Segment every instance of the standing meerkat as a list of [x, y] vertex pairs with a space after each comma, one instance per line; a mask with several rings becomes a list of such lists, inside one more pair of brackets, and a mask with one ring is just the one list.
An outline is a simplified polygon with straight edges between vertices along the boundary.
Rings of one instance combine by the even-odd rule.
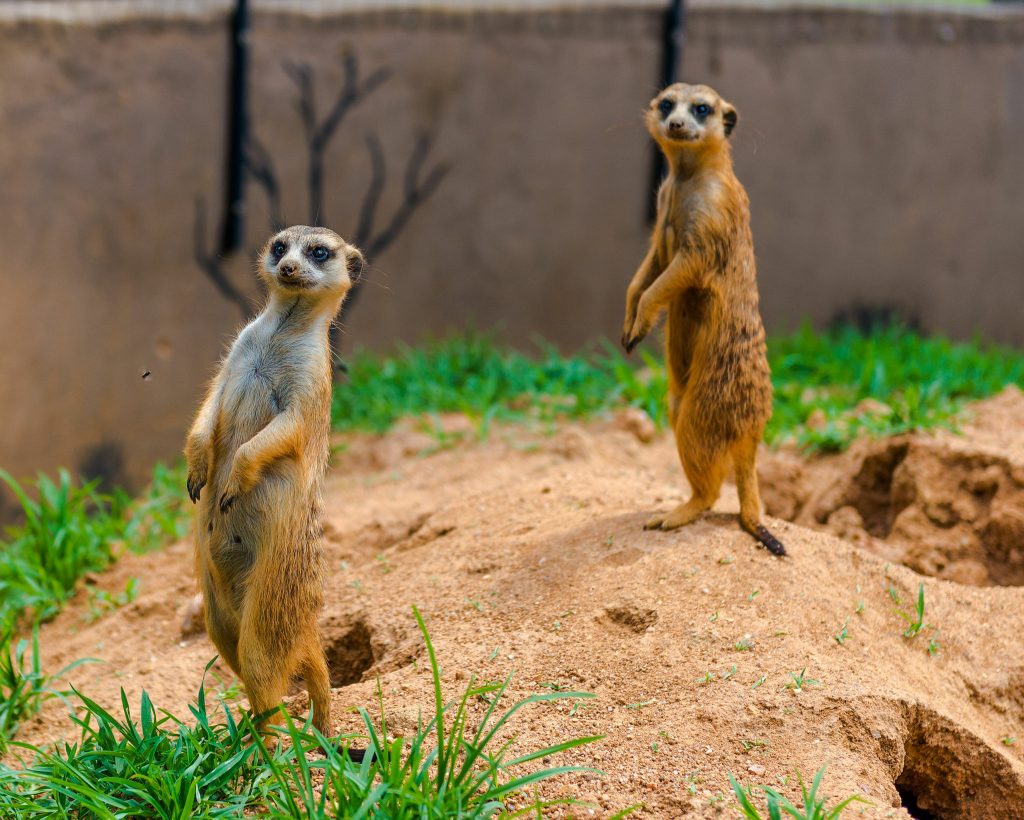
[[669, 171], [658, 192], [656, 223], [647, 254], [628, 287], [622, 342], [628, 353], [648, 334], [661, 312], [666, 311], [666, 355], [669, 384], [669, 415], [682, 465], [692, 489], [692, 497], [667, 514], [659, 514], [648, 521], [645, 528], [670, 530], [690, 523], [715, 503], [730, 465], [735, 469], [742, 527], [776, 555], [785, 555], [784, 546], [763, 526], [755, 462], [757, 450], [772, 409], [772, 392], [763, 327], [759, 311], [748, 196], [734, 173], [729, 138], [738, 120], [736, 109], [709, 86], [678, 83], [666, 88], [651, 101], [644, 122], [667, 159]]
[[186, 440], [188, 494], [197, 507], [196, 568], [204, 602], [206, 630], [222, 657], [242, 679], [255, 716], [279, 705], [294, 674], [304, 675], [313, 709], [314, 726], [328, 733], [330, 680], [316, 619], [323, 604], [322, 486], [328, 460], [332, 376], [328, 332], [339, 307], [363, 266], [362, 254], [328, 229], [294, 225], [270, 238], [259, 259], [259, 274], [269, 290], [265, 308], [238, 335], [208, 391]]

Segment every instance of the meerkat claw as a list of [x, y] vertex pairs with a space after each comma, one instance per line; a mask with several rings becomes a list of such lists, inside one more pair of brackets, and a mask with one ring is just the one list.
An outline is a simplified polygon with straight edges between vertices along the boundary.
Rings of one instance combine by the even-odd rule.
[[221, 496], [219, 507], [221, 513], [226, 513], [234, 502], [236, 497], [233, 495], [229, 495], [226, 493]]
[[187, 480], [186, 484], [189, 496], [193, 504], [197, 503], [200, 497], [200, 493], [206, 483], [204, 480], [197, 480], [193, 481], [191, 478]]

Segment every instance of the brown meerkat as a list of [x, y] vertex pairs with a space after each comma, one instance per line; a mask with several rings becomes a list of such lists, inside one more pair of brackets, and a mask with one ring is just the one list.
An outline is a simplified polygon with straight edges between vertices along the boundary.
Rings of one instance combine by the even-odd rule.
[[759, 310], [748, 196], [734, 173], [729, 138], [738, 120], [736, 109], [708, 86], [680, 84], [668, 86], [652, 100], [645, 114], [645, 125], [665, 156], [670, 170], [658, 192], [656, 223], [647, 254], [628, 287], [622, 343], [629, 353], [649, 332], [662, 311], [666, 311], [666, 359], [669, 382], [669, 416], [682, 465], [692, 489], [691, 498], [668, 513], [656, 515], [644, 526], [669, 530], [689, 524], [714, 504], [729, 466], [735, 467], [741, 526], [775, 555], [785, 555], [784, 546], [763, 526], [755, 460], [772, 407], [772, 392], [763, 325]]
[[254, 716], [265, 713], [280, 703], [294, 674], [303, 674], [313, 709], [313, 723], [322, 732], [328, 732], [331, 682], [318, 628], [318, 614], [323, 605], [322, 486], [328, 461], [332, 374], [328, 333], [336, 313], [363, 266], [363, 255], [331, 230], [295, 225], [270, 238], [259, 259], [259, 274], [269, 290], [264, 309], [238, 334], [208, 391], [186, 440], [188, 494], [197, 507], [196, 566], [204, 606], [206, 630], [219, 652], [243, 681]]

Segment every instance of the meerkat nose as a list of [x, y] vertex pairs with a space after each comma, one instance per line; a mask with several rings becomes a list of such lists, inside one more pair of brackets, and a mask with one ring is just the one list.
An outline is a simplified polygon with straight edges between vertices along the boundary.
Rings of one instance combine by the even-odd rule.
[[279, 269], [282, 274], [286, 276], [290, 276], [294, 274], [297, 268], [295, 264], [290, 262], [280, 264]]

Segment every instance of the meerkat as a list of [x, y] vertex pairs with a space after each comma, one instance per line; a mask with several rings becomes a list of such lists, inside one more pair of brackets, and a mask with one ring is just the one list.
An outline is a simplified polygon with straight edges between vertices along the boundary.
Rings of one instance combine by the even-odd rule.
[[651, 101], [645, 113], [645, 126], [666, 157], [669, 171], [658, 192], [656, 222], [648, 251], [628, 287], [622, 344], [630, 353], [649, 332], [662, 311], [667, 313], [665, 333], [669, 415], [682, 465], [693, 492], [691, 498], [668, 513], [650, 518], [645, 528], [668, 530], [688, 525], [714, 504], [730, 465], [735, 469], [742, 527], [775, 555], [785, 555], [785, 548], [762, 524], [756, 465], [757, 450], [772, 409], [772, 391], [763, 326], [759, 311], [748, 196], [734, 173], [729, 139], [738, 121], [737, 110], [709, 86], [680, 84], [668, 86]]
[[[254, 716], [263, 715], [280, 703], [294, 674], [302, 673], [309, 693], [315, 727], [327, 734], [330, 714], [330, 679], [318, 627], [318, 614], [323, 605], [322, 486], [328, 461], [332, 373], [328, 333], [344, 297], [363, 269], [362, 253], [329, 229], [294, 225], [271, 237], [260, 255], [258, 272], [269, 292], [264, 309], [238, 334], [211, 385], [188, 435], [185, 450], [188, 465], [187, 490], [197, 508], [195, 557], [207, 631], [218, 652], [243, 681]], [[275, 715], [262, 725], [278, 722]]]

